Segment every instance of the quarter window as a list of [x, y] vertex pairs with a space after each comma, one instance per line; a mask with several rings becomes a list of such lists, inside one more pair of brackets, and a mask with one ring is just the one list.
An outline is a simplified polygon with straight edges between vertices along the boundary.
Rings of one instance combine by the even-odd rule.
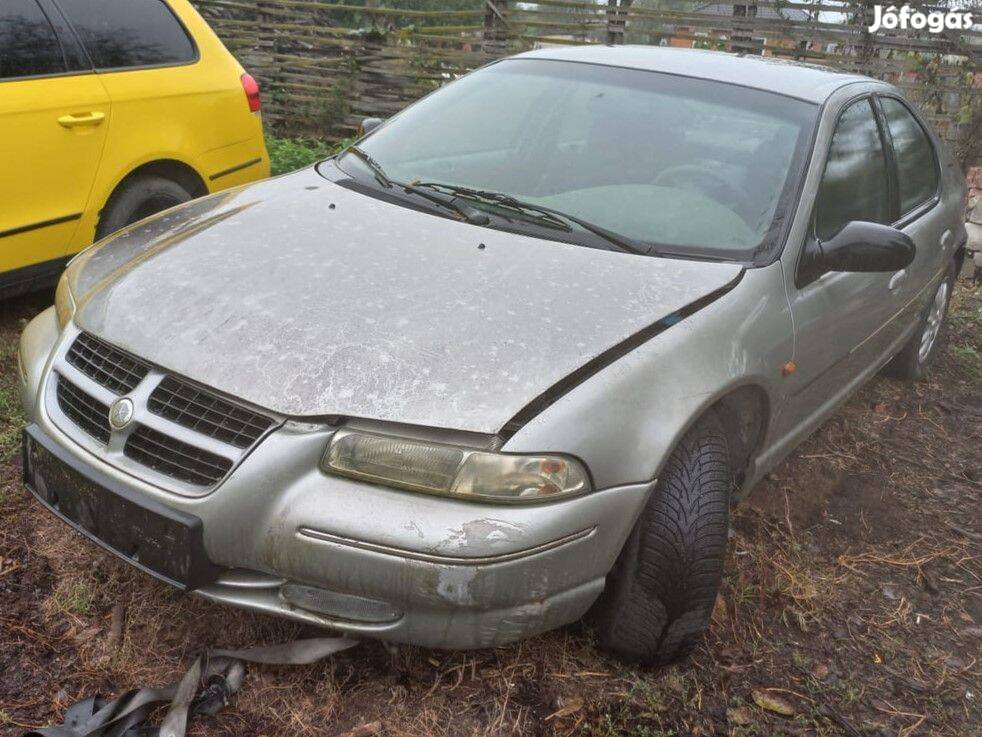
[[938, 170], [933, 148], [924, 130], [905, 105], [893, 98], [881, 98], [881, 104], [891, 137], [897, 164], [900, 201], [900, 213], [907, 213], [930, 199], [935, 195], [938, 185]]
[[865, 99], [852, 104], [841, 114], [834, 133], [817, 201], [816, 233], [819, 238], [825, 240], [834, 236], [849, 221], [865, 221], [886, 224], [893, 220], [885, 154], [876, 119], [870, 101]]
[[63, 73], [66, 68], [59, 42], [48, 20], [34, 0], [1, 0], [0, 5], [0, 79], [6, 79]]
[[77, 31], [97, 68], [102, 70], [135, 67], [173, 65], [189, 63], [196, 58], [195, 47], [183, 27], [163, 0], [58, 0], [59, 5]]

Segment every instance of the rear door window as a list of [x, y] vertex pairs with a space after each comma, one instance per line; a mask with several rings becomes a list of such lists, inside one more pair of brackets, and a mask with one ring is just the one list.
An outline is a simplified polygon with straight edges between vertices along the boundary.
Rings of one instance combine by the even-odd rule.
[[97, 69], [102, 70], [177, 65], [193, 62], [197, 57], [197, 51], [186, 31], [164, 0], [56, 0], [78, 33]]
[[892, 140], [894, 152], [897, 164], [900, 201], [900, 213], [905, 214], [934, 197], [938, 187], [938, 168], [933, 148], [925, 131], [904, 104], [894, 98], [879, 98]]
[[48, 19], [34, 0], [1, 0], [0, 5], [0, 80], [64, 73], [66, 70], [65, 60], [57, 37]]
[[893, 219], [885, 153], [878, 126], [870, 100], [865, 98], [852, 104], [841, 114], [834, 133], [817, 199], [816, 233], [820, 240], [831, 239], [849, 221], [861, 221], [889, 224]]

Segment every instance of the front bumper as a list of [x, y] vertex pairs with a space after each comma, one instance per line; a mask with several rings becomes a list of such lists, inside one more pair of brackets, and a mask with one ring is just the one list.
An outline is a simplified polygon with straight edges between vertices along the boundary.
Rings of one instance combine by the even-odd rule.
[[[53, 424], [37, 396], [45, 396], [46, 364], [56, 345], [37, 351], [37, 340], [30, 354], [22, 355], [26, 377], [41, 376], [34, 386], [24, 385], [32, 441], [74, 473], [143, 509], [149, 508], [199, 528], [200, 548], [174, 551], [177, 558], [188, 552], [188, 565], [199, 572], [187, 581], [174, 581], [209, 599], [366, 636], [433, 647], [464, 648], [499, 645], [576, 620], [583, 615], [603, 589], [605, 579], [650, 490], [648, 483], [609, 489], [556, 503], [530, 506], [487, 505], [393, 490], [327, 475], [317, 469], [332, 429], [287, 423], [257, 446], [222, 484], [204, 496], [189, 497], [159, 488], [94, 456]], [[28, 476], [36, 497], [78, 529], [125, 559], [161, 576], [136, 549], [121, 549], [107, 523], [73, 518], [71, 504], [57, 509]], [[108, 524], [127, 525], [135, 518], [122, 515]], [[26, 474], [34, 467], [28, 459]]]

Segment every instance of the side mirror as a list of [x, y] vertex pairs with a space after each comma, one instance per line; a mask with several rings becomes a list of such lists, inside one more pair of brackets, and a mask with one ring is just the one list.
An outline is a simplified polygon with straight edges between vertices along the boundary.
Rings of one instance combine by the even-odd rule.
[[869, 222], [854, 221], [847, 224], [832, 239], [820, 244], [826, 268], [831, 271], [852, 272], [894, 272], [905, 268], [913, 261], [915, 254], [915, 244], [909, 236], [893, 227]]
[[861, 273], [894, 272], [906, 268], [914, 259], [916, 248], [911, 238], [904, 233], [890, 226], [869, 222], [853, 221], [846, 224], [837, 234], [827, 241], [813, 240], [806, 245], [799, 271], [799, 287], [811, 282], [826, 272], [846, 272]]
[[359, 138], [371, 132], [383, 123], [384, 119], [376, 117], [369, 117], [364, 119], [359, 127], [358, 134]]

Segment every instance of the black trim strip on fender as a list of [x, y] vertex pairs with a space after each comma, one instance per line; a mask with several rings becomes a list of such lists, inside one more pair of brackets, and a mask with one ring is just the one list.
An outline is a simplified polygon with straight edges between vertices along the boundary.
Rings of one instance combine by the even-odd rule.
[[83, 213], [77, 213], [45, 221], [15, 228], [4, 231], [0, 231], [0, 238], [3, 238], [65, 223], [81, 219]]
[[255, 158], [248, 161], [217, 173], [210, 176], [208, 180], [213, 181], [238, 172], [256, 165], [262, 162], [262, 158]]
[[647, 326], [603, 352], [547, 389], [528, 403], [504, 425], [498, 435], [505, 440], [509, 439], [530, 421], [562, 397], [608, 366], [670, 327], [714, 302], [732, 290], [742, 279], [746, 270], [742, 269], [738, 275], [727, 284]]

